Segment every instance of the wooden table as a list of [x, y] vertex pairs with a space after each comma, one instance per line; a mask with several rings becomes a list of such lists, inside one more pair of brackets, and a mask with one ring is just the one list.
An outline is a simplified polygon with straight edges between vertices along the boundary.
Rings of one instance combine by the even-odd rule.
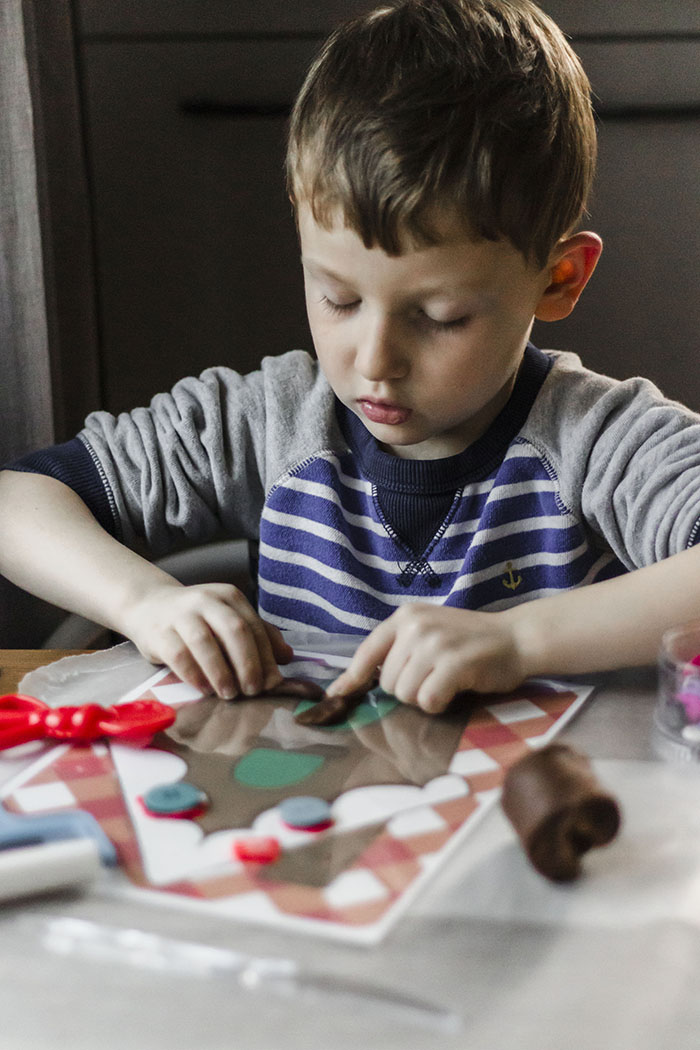
[[0, 649], [0, 695], [4, 695], [15, 691], [19, 682], [26, 673], [38, 667], [48, 664], [65, 656], [76, 655], [87, 651], [85, 650], [21, 649]]

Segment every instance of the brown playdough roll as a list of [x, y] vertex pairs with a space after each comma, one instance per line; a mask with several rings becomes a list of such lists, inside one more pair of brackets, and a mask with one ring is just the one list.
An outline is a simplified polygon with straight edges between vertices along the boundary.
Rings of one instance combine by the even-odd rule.
[[616, 836], [621, 820], [619, 806], [615, 799], [603, 790], [594, 774], [588, 757], [565, 744], [555, 743], [528, 754], [508, 771], [503, 786], [502, 807], [517, 833], [528, 856], [536, 870], [553, 881], [571, 881], [581, 873], [581, 856], [593, 847], [609, 843]]
[[295, 716], [295, 720], [298, 724], [310, 726], [322, 726], [333, 725], [345, 720], [366, 695], [367, 690], [363, 689], [346, 695], [330, 697], [325, 695], [314, 706], [303, 711]]
[[317, 700], [321, 699], [325, 694], [323, 689], [317, 682], [307, 679], [289, 677], [284, 679], [281, 683], [269, 689], [265, 690], [264, 695], [268, 696], [285, 697], [295, 697], [300, 699]]

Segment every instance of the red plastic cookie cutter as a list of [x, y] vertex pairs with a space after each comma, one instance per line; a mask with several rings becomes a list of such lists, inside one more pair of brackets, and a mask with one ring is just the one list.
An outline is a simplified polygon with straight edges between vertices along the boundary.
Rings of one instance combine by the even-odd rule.
[[176, 714], [173, 708], [156, 700], [140, 700], [106, 708], [94, 703], [53, 708], [35, 698], [18, 694], [0, 696], [0, 750], [48, 737], [63, 741], [91, 742], [102, 737], [107, 737], [125, 741], [142, 742], [149, 740], [155, 733], [173, 724]]

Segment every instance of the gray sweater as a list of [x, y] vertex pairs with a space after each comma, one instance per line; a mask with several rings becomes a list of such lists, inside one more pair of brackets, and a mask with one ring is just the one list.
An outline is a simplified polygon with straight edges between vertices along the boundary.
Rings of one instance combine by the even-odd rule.
[[[54, 473], [74, 486], [114, 532], [131, 546], [143, 539], [155, 556], [184, 543], [200, 543], [219, 536], [246, 537], [260, 543], [259, 603], [265, 617], [283, 627], [315, 627], [336, 632], [368, 631], [404, 601], [419, 600], [492, 610], [648, 565], [694, 544], [700, 518], [700, 418], [640, 378], [621, 382], [586, 370], [576, 356], [529, 347], [511, 399], [486, 433], [461, 455], [438, 461], [408, 461], [384, 453], [358, 419], [338, 403], [314, 360], [301, 350], [265, 360], [258, 371], [244, 377], [227, 368], [212, 368], [155, 397], [150, 406], [114, 417], [101, 411], [92, 415]], [[50, 449], [38, 467], [36, 458], [20, 467], [52, 473]]]

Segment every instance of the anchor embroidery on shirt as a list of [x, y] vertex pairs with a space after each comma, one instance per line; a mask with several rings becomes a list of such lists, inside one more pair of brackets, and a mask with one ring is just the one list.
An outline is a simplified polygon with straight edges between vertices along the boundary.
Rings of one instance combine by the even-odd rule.
[[522, 582], [522, 577], [519, 573], [516, 575], [514, 574], [512, 562], [506, 562], [507, 578], [502, 579], [503, 586], [510, 590], [514, 591]]

